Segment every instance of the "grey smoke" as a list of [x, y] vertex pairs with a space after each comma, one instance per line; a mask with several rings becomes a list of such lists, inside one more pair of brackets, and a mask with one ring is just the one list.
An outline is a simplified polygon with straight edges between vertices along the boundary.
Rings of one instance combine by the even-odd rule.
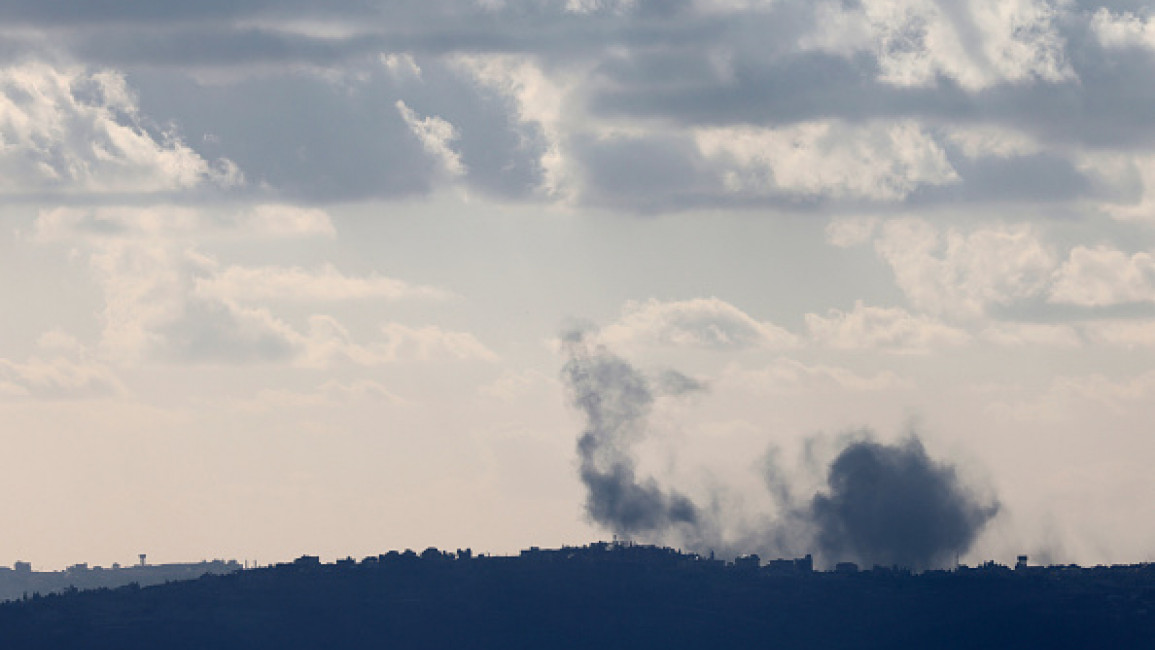
[[[654, 394], [647, 379], [630, 364], [599, 346], [592, 345], [581, 332], [566, 334], [563, 340], [570, 357], [562, 372], [571, 392], [572, 402], [585, 416], [586, 425], [578, 441], [581, 479], [588, 489], [586, 510], [592, 520], [617, 534], [631, 536], [640, 534], [659, 535], [680, 524], [695, 526], [698, 520], [698, 509], [690, 499], [676, 492], [663, 490], [653, 478], [638, 480], [632, 447], [645, 433], [645, 425], [654, 400]], [[678, 385], [682, 393], [689, 387], [685, 380]]]
[[661, 393], [674, 396], [705, 390], [707, 386], [699, 380], [681, 373], [675, 370], [667, 370], [658, 375], [657, 380], [658, 387]]
[[809, 492], [782, 470], [781, 452], [772, 445], [758, 465], [779, 511], [754, 523], [727, 509], [717, 495], [704, 509], [682, 493], [661, 486], [652, 478], [638, 478], [633, 447], [644, 437], [656, 394], [676, 396], [705, 389], [703, 383], [673, 370], [660, 373], [653, 380], [579, 330], [562, 338], [569, 358], [562, 371], [574, 406], [585, 416], [585, 425], [577, 444], [581, 479], [587, 488], [586, 511], [592, 521], [619, 535], [685, 543], [695, 550], [722, 549], [736, 554], [814, 552], [829, 563], [850, 559], [864, 565], [900, 566], [916, 570], [947, 566], [957, 554], [965, 553], [999, 509], [997, 502], [985, 500], [962, 483], [953, 465], [932, 460], [915, 434], [896, 444], [877, 443], [866, 431], [842, 440], [840, 452], [826, 468], [815, 449], [817, 438], [808, 438], [803, 446], [803, 464], [812, 475], [825, 470], [826, 486], [808, 498]]
[[830, 466], [827, 479], [828, 491], [816, 494], [811, 501], [809, 515], [816, 528], [815, 541], [820, 552], [830, 560], [854, 560], [866, 565], [900, 566], [918, 570], [946, 566], [959, 554], [967, 550], [984, 527], [999, 511], [998, 503], [981, 499], [961, 483], [953, 466], [935, 461], [928, 456], [920, 440], [913, 435], [899, 444], [887, 445], [868, 440], [855, 442], [844, 448]]

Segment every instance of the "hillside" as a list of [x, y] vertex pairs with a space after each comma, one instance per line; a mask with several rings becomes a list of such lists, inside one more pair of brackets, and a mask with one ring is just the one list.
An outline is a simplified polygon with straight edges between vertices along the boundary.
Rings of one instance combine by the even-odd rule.
[[120, 650], [200, 648], [725, 648], [1034, 648], [1145, 647], [1155, 635], [1155, 566], [1083, 568], [1063, 567], [1014, 570], [989, 564], [977, 569], [917, 574], [893, 570], [812, 572], [804, 561], [760, 564], [754, 559], [727, 564], [656, 547], [599, 544], [581, 548], [523, 552], [521, 557], [476, 557], [469, 553], [413, 552], [323, 564], [308, 556], [290, 564], [144, 588], [130, 587], [37, 597], [0, 606], [0, 632], [6, 648], [116, 648]]

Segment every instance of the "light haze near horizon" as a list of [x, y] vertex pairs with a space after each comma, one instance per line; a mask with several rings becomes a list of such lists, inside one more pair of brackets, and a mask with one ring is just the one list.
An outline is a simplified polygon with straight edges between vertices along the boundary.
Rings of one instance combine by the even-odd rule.
[[0, 475], [0, 565], [26, 559], [39, 568], [132, 562], [144, 551], [154, 563], [221, 557], [271, 562], [309, 553], [331, 558], [431, 547], [505, 553], [607, 537], [586, 520], [574, 441], [583, 426], [562, 385], [559, 333], [577, 326], [654, 378], [672, 368], [708, 386], [691, 396], [658, 398], [638, 450], [640, 472], [752, 525], [775, 512], [760, 470], [770, 452], [797, 490], [818, 490], [841, 437], [866, 427], [888, 442], [917, 431], [933, 457], [956, 464], [965, 481], [1003, 506], [964, 560], [1102, 563], [1152, 561], [1155, 435], [1155, 20], [1150, 2], [731, 0], [480, 0], [476, 2], [347, 2], [99, 3], [0, 1], [0, 431], [7, 460]]

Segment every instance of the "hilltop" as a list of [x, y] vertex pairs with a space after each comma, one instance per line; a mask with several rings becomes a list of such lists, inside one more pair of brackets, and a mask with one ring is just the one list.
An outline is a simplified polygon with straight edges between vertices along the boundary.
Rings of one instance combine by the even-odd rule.
[[813, 571], [808, 558], [763, 562], [751, 556], [728, 563], [660, 547], [602, 543], [551, 550], [531, 549], [516, 557], [477, 556], [466, 550], [393, 553], [327, 564], [307, 555], [291, 563], [145, 588], [135, 586], [34, 597], [0, 606], [0, 632], [7, 648], [215, 648], [662, 648], [700, 647], [723, 648], [1028, 648], [1144, 647], [1155, 634], [1155, 566], [1011, 568], [989, 563], [979, 568], [916, 573], [895, 569]]

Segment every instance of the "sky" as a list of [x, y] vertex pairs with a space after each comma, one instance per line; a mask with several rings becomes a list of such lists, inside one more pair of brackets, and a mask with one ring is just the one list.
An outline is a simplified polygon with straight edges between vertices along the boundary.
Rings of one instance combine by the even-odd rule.
[[[804, 542], [743, 546], [751, 533], [786, 515], [773, 487], [822, 496], [829, 465], [849, 439], [904, 445], [916, 434], [927, 454], [997, 512], [960, 559], [1096, 564], [1155, 560], [1155, 478], [1155, 91], [1155, 6], [1143, 0], [550, 0], [87, 2], [0, 0], [0, 344], [0, 565], [24, 559], [39, 567], [216, 558], [274, 562], [309, 553], [331, 558], [429, 546], [497, 553], [606, 539], [610, 533], [589, 512], [577, 442], [588, 422], [566, 373], [574, 339], [653, 385], [696, 389], [655, 391], [624, 449], [638, 477], [724, 514], [716, 542], [735, 552], [807, 553]], [[657, 532], [638, 541], [678, 542]]]

